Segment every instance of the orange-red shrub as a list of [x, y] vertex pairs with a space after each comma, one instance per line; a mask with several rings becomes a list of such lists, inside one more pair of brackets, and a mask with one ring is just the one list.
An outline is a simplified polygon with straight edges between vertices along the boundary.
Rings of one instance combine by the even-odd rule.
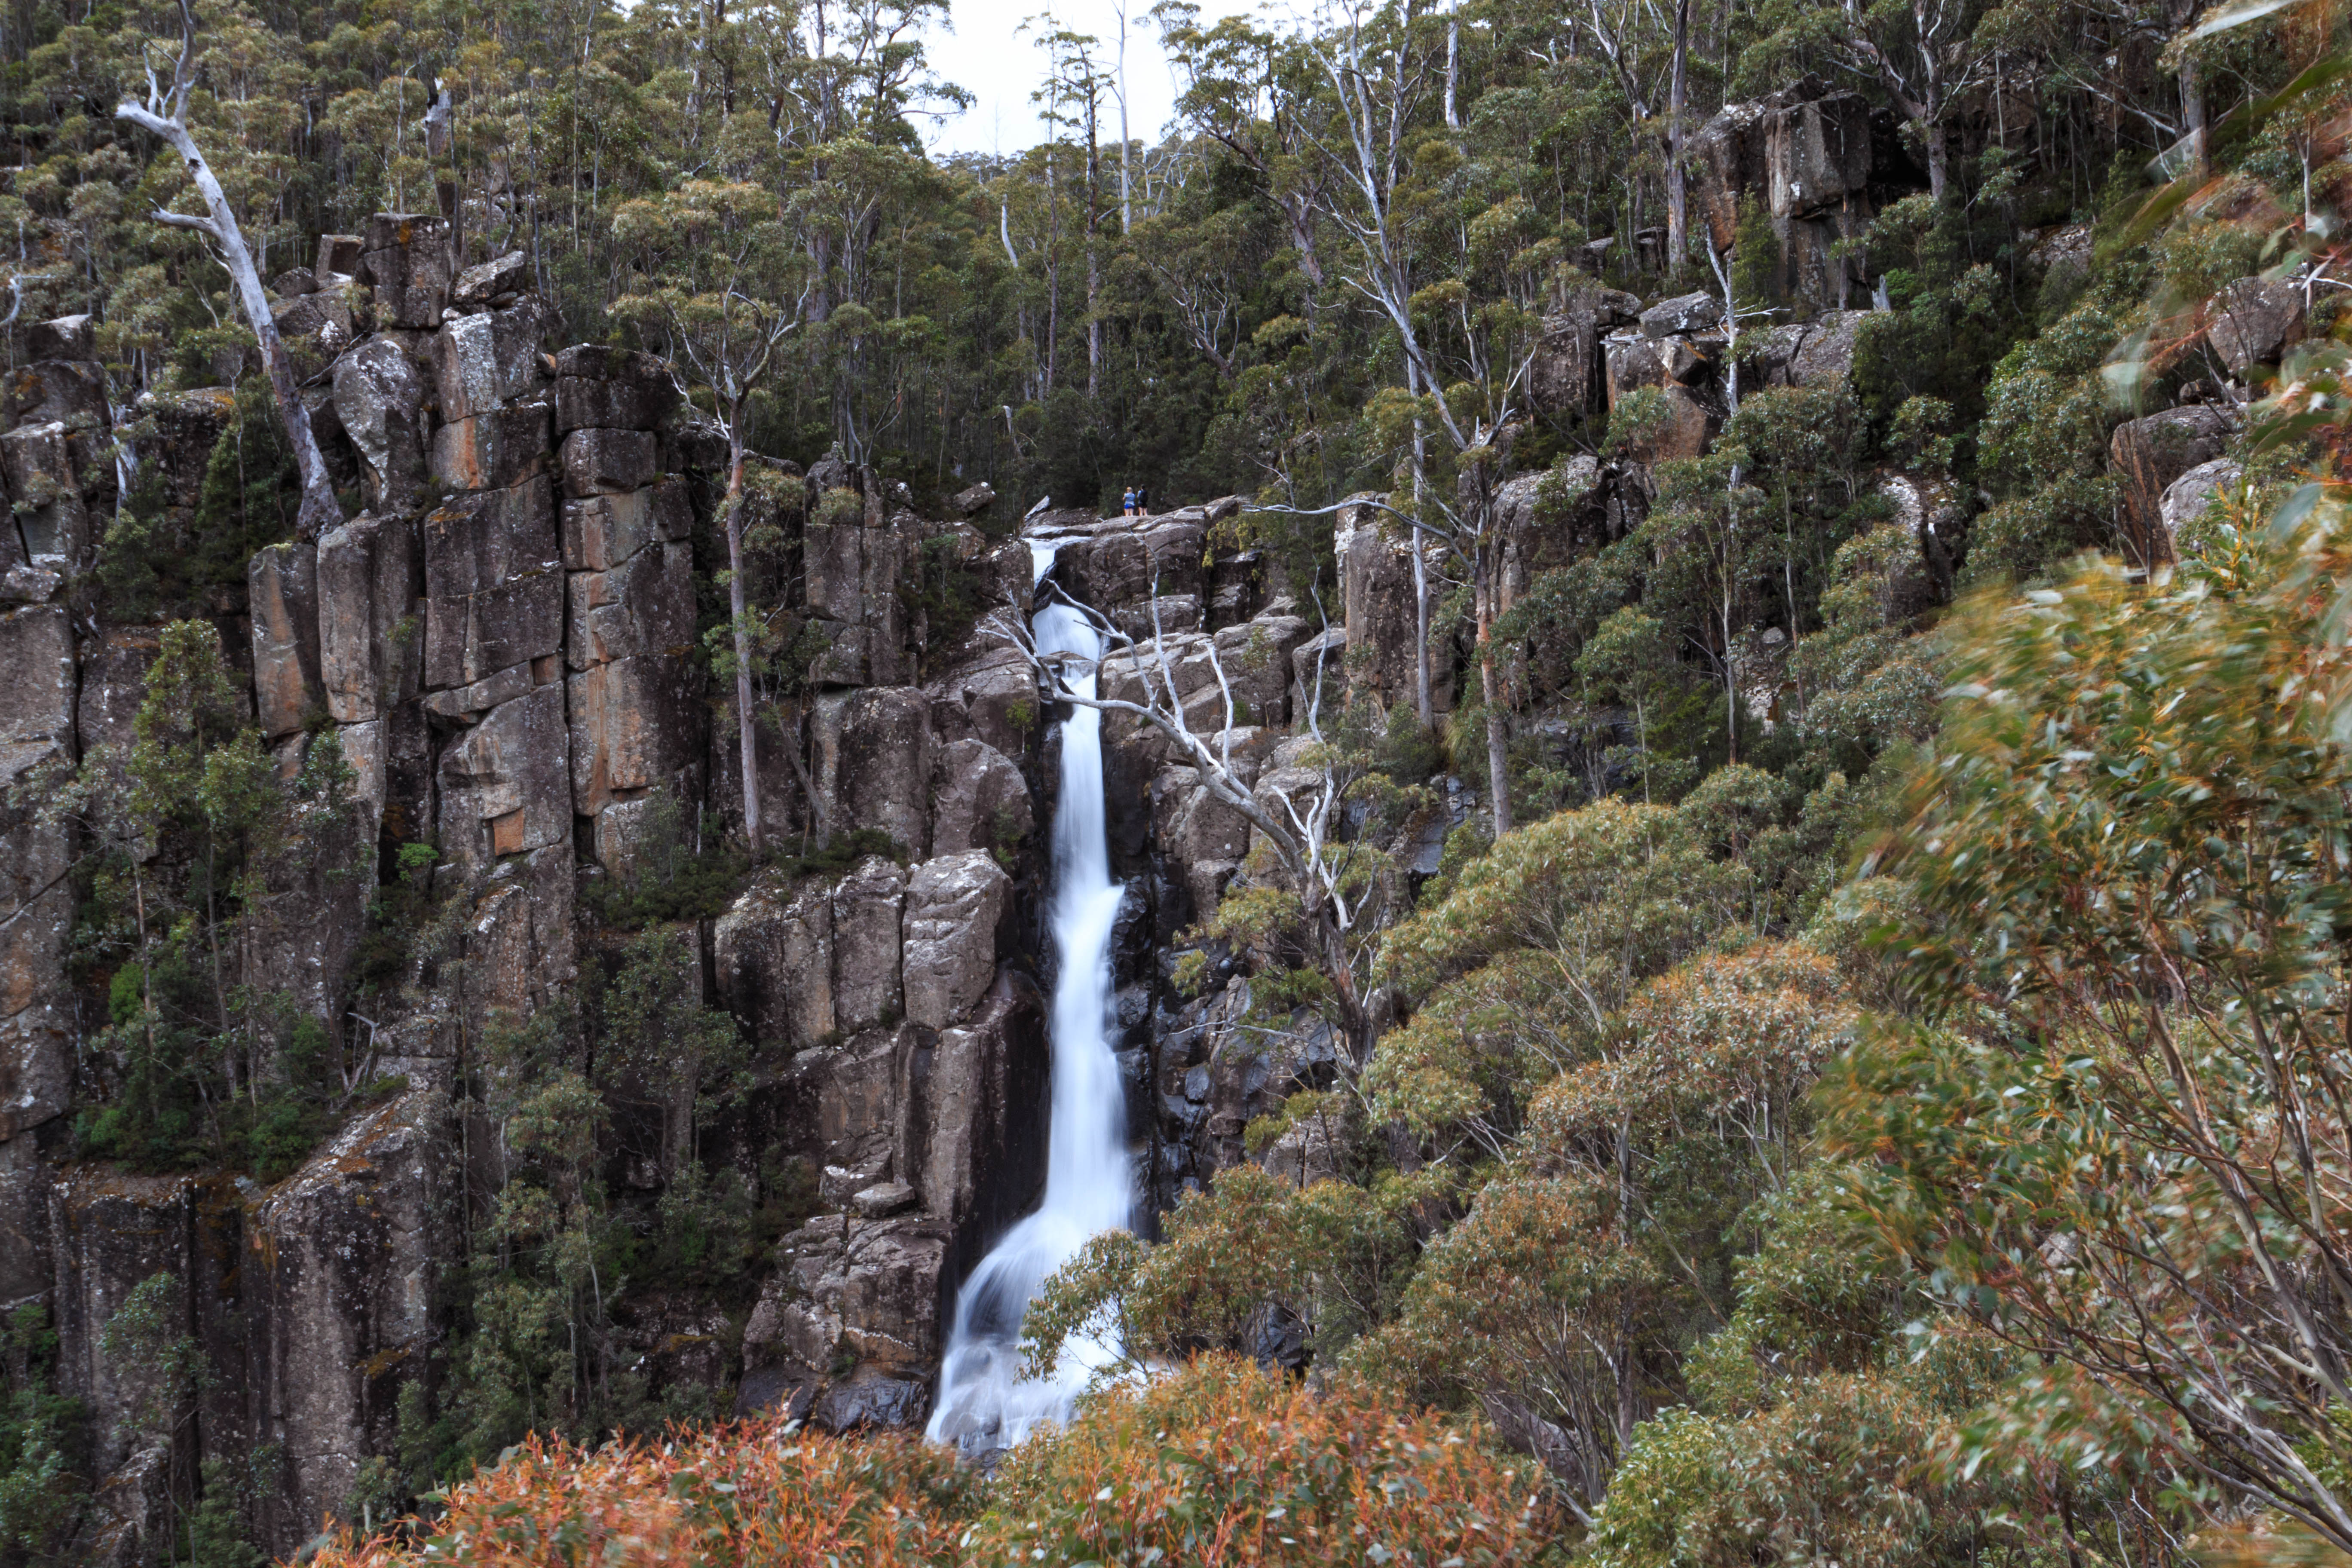
[[1316, 1392], [1235, 1358], [1208, 1357], [1140, 1389], [1119, 1387], [1097, 1396], [1067, 1432], [1034, 1439], [1014, 1454], [994, 1481], [988, 1511], [967, 1536], [964, 1560], [975, 1568], [1078, 1563], [1204, 1568], [1233, 1564], [1392, 1564], [1396, 1568], [1532, 1564], [1564, 1556], [1541, 1481], [1531, 1467], [1498, 1455], [1449, 1421], [1427, 1411], [1401, 1412], [1369, 1388], [1339, 1380]]
[[498, 1465], [447, 1491], [445, 1514], [415, 1539], [385, 1535], [361, 1542], [346, 1537], [314, 1559], [318, 1568], [413, 1568], [444, 1563], [473, 1568], [536, 1568], [564, 1563], [614, 1568], [688, 1568], [754, 1563], [765, 1568], [930, 1568], [950, 1561], [964, 1521], [964, 1486], [949, 1454], [902, 1437], [845, 1441], [787, 1432], [779, 1422], [753, 1422], [607, 1445], [592, 1452], [562, 1441], [527, 1440]]
[[988, 1568], [1077, 1563], [1192, 1568], [1255, 1565], [1392, 1564], [1394, 1568], [1502, 1568], [1552, 1561], [1556, 1521], [1537, 1473], [1430, 1412], [1398, 1413], [1367, 1386], [1339, 1380], [1317, 1392], [1234, 1358], [1205, 1358], [1139, 1389], [1118, 1388], [1091, 1399], [1068, 1431], [1033, 1438], [987, 1483], [958, 1471], [950, 1453], [905, 1437], [830, 1438], [761, 1421], [613, 1444], [595, 1450], [535, 1438], [445, 1495], [438, 1521], [361, 1541], [346, 1535], [312, 1559], [317, 1568]]

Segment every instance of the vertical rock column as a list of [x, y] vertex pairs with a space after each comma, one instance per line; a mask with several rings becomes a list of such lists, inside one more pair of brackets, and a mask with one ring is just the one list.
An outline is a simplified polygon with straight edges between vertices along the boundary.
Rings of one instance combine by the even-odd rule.
[[62, 1113], [70, 1092], [72, 1019], [63, 968], [72, 917], [71, 892], [65, 880], [70, 857], [63, 826], [40, 822], [31, 806], [7, 804], [14, 790], [42, 770], [71, 761], [76, 669], [72, 632], [64, 606], [42, 603], [0, 610], [0, 1144]]
[[627, 868], [656, 791], [670, 790], [684, 809], [700, 797], [691, 773], [698, 752], [699, 706], [689, 663], [696, 621], [691, 545], [692, 509], [683, 478], [660, 475], [657, 431], [677, 408], [678, 395], [664, 364], [648, 355], [593, 346], [565, 349], [555, 360], [554, 416], [560, 447], [572, 806], [585, 819], [597, 859], [613, 871]]
[[[453, 495], [425, 517], [421, 531], [425, 605], [420, 677], [425, 708], [441, 736], [436, 778], [442, 860], [481, 883], [468, 942], [476, 950], [468, 1007], [530, 1008], [572, 978], [573, 966], [572, 816], [562, 662], [563, 584], [554, 511], [552, 403], [538, 343], [542, 319], [537, 300], [527, 298], [442, 321], [429, 350], [442, 421], [430, 438], [429, 478]], [[445, 278], [417, 244], [397, 266], [374, 248], [365, 263], [404, 321], [421, 316]]]

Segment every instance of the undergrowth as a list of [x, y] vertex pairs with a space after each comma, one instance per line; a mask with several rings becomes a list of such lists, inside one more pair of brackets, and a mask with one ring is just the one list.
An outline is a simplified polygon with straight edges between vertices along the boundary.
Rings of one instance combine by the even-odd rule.
[[625, 1565], [754, 1563], [805, 1568], [992, 1568], [998, 1564], [1093, 1563], [1208, 1568], [1238, 1563], [1535, 1564], [1566, 1560], [1555, 1515], [1528, 1468], [1432, 1413], [1399, 1409], [1369, 1388], [1343, 1382], [1315, 1391], [1237, 1358], [1204, 1358], [1141, 1389], [1118, 1387], [1087, 1399], [1069, 1429], [1025, 1444], [991, 1481], [959, 1468], [949, 1452], [900, 1436], [827, 1437], [768, 1419], [584, 1447], [532, 1436], [489, 1468], [438, 1495], [439, 1512], [362, 1539], [346, 1530], [320, 1546], [315, 1568], [390, 1568], [420, 1561], [512, 1568], [558, 1562]]

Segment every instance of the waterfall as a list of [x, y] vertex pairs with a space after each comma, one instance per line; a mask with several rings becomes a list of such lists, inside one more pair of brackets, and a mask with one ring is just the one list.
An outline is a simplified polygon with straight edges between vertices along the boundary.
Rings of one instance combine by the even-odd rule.
[[[1022, 1377], [1021, 1330], [1025, 1310], [1045, 1279], [1097, 1233], [1129, 1226], [1134, 1189], [1125, 1129], [1125, 1096], [1108, 1035], [1111, 982], [1108, 943], [1123, 890], [1108, 874], [1099, 711], [1079, 705], [1061, 726], [1060, 774], [1051, 847], [1052, 898], [1048, 914], [1057, 964], [1048, 1024], [1053, 1060], [1047, 1177], [1043, 1203], [1002, 1238], [966, 1281], [960, 1295], [927, 1436], [973, 1453], [1020, 1442], [1038, 1422], [1063, 1420], [1091, 1372], [1112, 1357], [1109, 1346], [1076, 1339], [1066, 1346], [1052, 1376], [1037, 1381]], [[1038, 651], [1075, 656], [1065, 682], [1077, 695], [1094, 696], [1100, 641], [1093, 626], [1076, 610], [1058, 602], [1037, 613], [1032, 625]], [[1035, 577], [1041, 581], [1053, 561], [1053, 546], [1032, 544]]]

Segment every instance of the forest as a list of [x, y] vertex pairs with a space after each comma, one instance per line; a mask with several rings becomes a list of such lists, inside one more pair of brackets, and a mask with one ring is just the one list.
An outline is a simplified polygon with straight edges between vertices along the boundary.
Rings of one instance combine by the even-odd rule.
[[[1118, 40], [1050, 10], [1031, 21], [1047, 140], [1013, 156], [930, 155], [925, 132], [963, 108], [946, 0], [12, 0], [0, 9], [6, 285], [0, 532], [0, 1565], [1018, 1563], [2152, 1568], [2352, 1560], [2352, 12], [2337, 0], [1349, 0], [1212, 21], [1183, 0], [1126, 19], [1161, 38], [1181, 89], [1168, 125], [1127, 128]], [[1116, 900], [1098, 1005], [1134, 1172], [1131, 1223], [1076, 1243], [1015, 1320], [1032, 1380], [1093, 1358], [1086, 1392], [1018, 1444], [926, 1441], [973, 1267], [1047, 1189], [1063, 1073], [1058, 825], [1087, 714]], [[1083, 674], [1029, 617], [1060, 602], [1101, 634]]]

